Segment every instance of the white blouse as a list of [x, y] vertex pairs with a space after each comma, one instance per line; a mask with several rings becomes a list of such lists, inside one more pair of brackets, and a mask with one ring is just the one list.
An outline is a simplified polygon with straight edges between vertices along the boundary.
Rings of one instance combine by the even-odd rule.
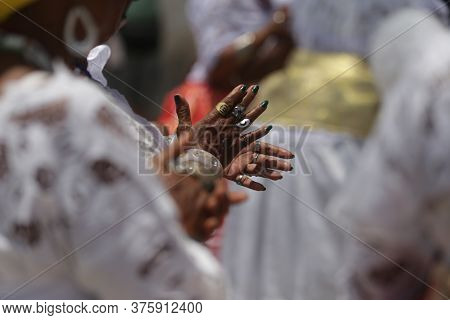
[[0, 107], [0, 297], [5, 298], [58, 299], [87, 298], [118, 299], [177, 299], [222, 298], [224, 293], [220, 268], [205, 248], [187, 237], [178, 222], [176, 206], [168, 192], [157, 176], [146, 174], [146, 165], [150, 156], [159, 151], [157, 138], [112, 103], [113, 99], [106, 96], [101, 88], [87, 79], [75, 76], [63, 66], [57, 65], [55, 73], [34, 72], [1, 88]]

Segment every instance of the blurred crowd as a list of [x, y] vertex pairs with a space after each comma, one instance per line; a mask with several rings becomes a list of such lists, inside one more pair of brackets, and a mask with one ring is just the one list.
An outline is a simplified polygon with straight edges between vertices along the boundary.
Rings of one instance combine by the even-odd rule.
[[1, 298], [38, 299], [448, 299], [450, 292], [450, 3], [446, 0], [100, 0], [0, 0], [0, 249], [0, 294]]

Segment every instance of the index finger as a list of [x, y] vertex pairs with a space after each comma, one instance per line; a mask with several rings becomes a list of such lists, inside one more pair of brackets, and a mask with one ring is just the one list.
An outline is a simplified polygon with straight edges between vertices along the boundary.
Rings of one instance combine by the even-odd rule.
[[180, 136], [183, 132], [188, 131], [192, 129], [192, 123], [190, 109], [189, 104], [185, 98], [179, 95], [175, 95], [174, 98], [176, 106], [176, 111], [178, 118], [179, 123], [177, 129], [177, 136]]
[[[245, 85], [240, 85], [233, 89], [233, 90], [230, 94], [223, 99], [220, 103], [224, 103], [228, 106], [228, 110], [226, 110], [226, 114], [225, 118], [231, 115], [231, 113], [234, 107], [240, 103], [241, 103], [244, 98], [247, 94], [247, 89], [249, 88]], [[224, 117], [215, 107], [214, 109], [211, 113], [212, 117], [217, 118], [222, 118]]]

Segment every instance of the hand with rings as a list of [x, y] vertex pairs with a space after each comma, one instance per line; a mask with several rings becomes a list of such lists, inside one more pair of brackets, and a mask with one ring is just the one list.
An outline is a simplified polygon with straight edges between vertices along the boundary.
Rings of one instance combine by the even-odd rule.
[[[224, 169], [224, 177], [235, 182], [238, 175], [248, 175], [257, 176], [273, 180], [278, 180], [282, 178], [280, 171], [289, 171], [292, 167], [289, 161], [282, 159], [291, 159], [295, 156], [287, 150], [265, 143], [257, 142], [272, 130], [272, 126], [265, 126], [250, 132], [244, 133], [263, 112], [268, 108], [269, 102], [264, 101], [254, 108], [249, 108], [259, 91], [259, 86], [255, 85], [248, 88], [245, 84], [237, 87], [202, 120], [198, 124], [192, 125], [188, 103], [182, 96], [175, 96], [176, 109], [179, 120], [178, 134], [189, 132], [191, 139], [191, 148], [197, 148], [208, 152], [218, 158]], [[266, 190], [262, 185], [246, 178], [242, 184], [247, 188], [258, 191]], [[254, 156], [255, 150], [258, 151], [259, 156]]]
[[237, 87], [225, 98], [203, 119], [195, 125], [192, 125], [189, 109], [189, 104], [184, 98], [179, 95], [175, 96], [176, 109], [179, 120], [178, 134], [188, 132], [191, 137], [191, 142], [192, 148], [201, 149], [210, 153], [219, 159], [224, 168], [228, 166], [239, 153], [239, 152], [250, 144], [260, 139], [269, 133], [271, 127], [263, 127], [251, 132], [244, 134], [242, 133], [268, 108], [268, 102], [265, 101], [255, 108], [248, 110], [250, 105], [257, 95], [259, 88], [258, 86], [249, 87], [242, 85]]
[[250, 177], [260, 177], [274, 181], [282, 179], [283, 177], [281, 172], [293, 171], [293, 166], [289, 160], [293, 159], [295, 156], [289, 151], [279, 147], [263, 142], [256, 141], [241, 151], [234, 162], [225, 169], [224, 175], [227, 179], [235, 181], [238, 184], [249, 189], [257, 191], [264, 191], [267, 189], [260, 183], [255, 181]]
[[228, 189], [225, 179], [219, 179], [214, 181], [214, 189], [207, 188], [201, 180], [192, 175], [179, 173], [174, 169], [173, 165], [182, 155], [186, 145], [189, 141], [188, 136], [184, 135], [177, 140], [159, 154], [152, 159], [154, 167], [159, 174], [161, 180], [166, 186], [172, 198], [179, 209], [179, 216], [181, 224], [189, 236], [198, 241], [205, 241], [221, 226], [230, 206], [241, 203], [247, 199], [247, 194], [240, 192], [232, 192]]

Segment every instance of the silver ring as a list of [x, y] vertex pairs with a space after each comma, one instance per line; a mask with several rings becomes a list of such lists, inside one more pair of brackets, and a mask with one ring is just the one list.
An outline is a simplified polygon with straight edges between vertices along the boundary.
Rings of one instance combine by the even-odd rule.
[[242, 129], [248, 129], [246, 128], [250, 127], [251, 123], [250, 119], [246, 118], [247, 119], [244, 119], [237, 124], [235, 125], [238, 127]]
[[274, 23], [277, 24], [282, 24], [286, 22], [287, 18], [287, 17], [286, 13], [280, 10], [279, 10], [274, 13], [272, 18]]
[[243, 186], [243, 181], [245, 178], [245, 176], [243, 175], [238, 175], [236, 178], [236, 182], [238, 185]]
[[245, 116], [244, 112], [245, 110], [245, 108], [243, 106], [239, 105], [233, 109], [232, 114], [237, 121], [241, 121]]
[[261, 147], [261, 143], [260, 141], [256, 141], [254, 144], [255, 146], [255, 150], [253, 151], [257, 153], [260, 154], [262, 149]]
[[260, 155], [259, 153], [255, 152], [254, 154], [253, 152], [252, 160], [252, 164], [256, 164]]

